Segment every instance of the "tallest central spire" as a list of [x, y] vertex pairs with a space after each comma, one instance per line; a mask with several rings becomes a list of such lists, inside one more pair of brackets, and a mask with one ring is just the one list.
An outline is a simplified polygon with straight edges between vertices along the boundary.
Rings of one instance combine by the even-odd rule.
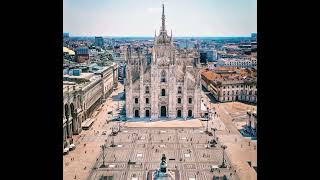
[[165, 31], [165, 19], [164, 8], [164, 4], [162, 4], [162, 26], [161, 30], [164, 31]]

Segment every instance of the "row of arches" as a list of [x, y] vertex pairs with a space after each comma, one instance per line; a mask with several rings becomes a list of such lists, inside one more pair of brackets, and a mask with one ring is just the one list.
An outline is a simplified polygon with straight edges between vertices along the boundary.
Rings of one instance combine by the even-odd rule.
[[64, 117], [66, 120], [66, 136], [67, 138], [71, 138], [73, 134], [79, 134], [79, 133], [81, 129], [81, 123], [77, 117], [77, 115], [75, 107], [73, 103], [69, 103], [71, 104], [64, 104]]

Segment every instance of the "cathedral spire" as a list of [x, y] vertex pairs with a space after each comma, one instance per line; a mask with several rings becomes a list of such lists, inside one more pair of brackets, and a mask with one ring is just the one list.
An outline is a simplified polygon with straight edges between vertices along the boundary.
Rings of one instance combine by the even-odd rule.
[[164, 31], [165, 31], [165, 19], [164, 8], [164, 4], [162, 4], [162, 26], [161, 30]]

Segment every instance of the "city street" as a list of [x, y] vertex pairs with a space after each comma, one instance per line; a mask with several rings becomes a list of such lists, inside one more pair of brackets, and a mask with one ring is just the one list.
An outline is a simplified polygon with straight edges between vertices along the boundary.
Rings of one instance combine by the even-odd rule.
[[[118, 105], [119, 94], [123, 93], [123, 85], [119, 83], [118, 87], [104, 103], [97, 109], [97, 113], [93, 113], [93, 115], [96, 119], [94, 123], [90, 129], [86, 131], [83, 129], [80, 135], [74, 136], [76, 146], [75, 150], [71, 151], [66, 155], [63, 156], [63, 179], [67, 180], [74, 179], [79, 179], [83, 180], [87, 179], [89, 173], [101, 152], [100, 146], [104, 143], [108, 136], [111, 132], [111, 127], [117, 125], [117, 122], [111, 122], [111, 115], [107, 113], [113, 110], [116, 114]], [[107, 118], [110, 121], [107, 124]]]
[[[203, 102], [213, 109], [213, 107], [218, 114], [208, 123], [208, 129], [215, 128], [217, 129], [216, 134], [219, 139], [220, 143], [221, 143], [227, 146], [226, 151], [230, 159], [231, 163], [237, 171], [240, 179], [251, 180], [257, 179], [257, 173], [253, 168], [249, 166], [248, 161], [251, 162], [251, 166], [257, 166], [257, 142], [249, 139], [242, 136], [238, 129], [244, 124], [243, 122], [247, 118], [246, 115], [247, 110], [256, 110], [256, 106], [249, 105], [238, 102], [228, 102], [226, 103], [212, 102], [211, 98], [206, 95], [203, 91], [202, 94]], [[207, 125], [203, 120], [203, 126]]]

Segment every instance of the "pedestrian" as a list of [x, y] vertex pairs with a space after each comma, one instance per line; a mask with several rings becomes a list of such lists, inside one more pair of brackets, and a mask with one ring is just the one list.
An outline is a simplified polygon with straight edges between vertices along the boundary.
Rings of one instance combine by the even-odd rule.
[[74, 178], [75, 180], [76, 178], [76, 174]]

